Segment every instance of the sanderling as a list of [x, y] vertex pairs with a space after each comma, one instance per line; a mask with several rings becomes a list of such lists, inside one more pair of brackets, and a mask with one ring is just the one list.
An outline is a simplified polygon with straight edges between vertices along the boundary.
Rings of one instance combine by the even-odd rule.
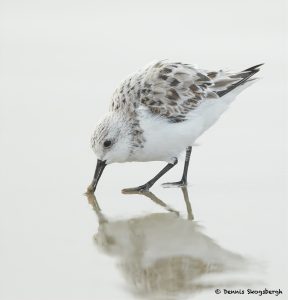
[[197, 68], [188, 64], [159, 61], [151, 64], [128, 77], [116, 90], [113, 95], [109, 111], [98, 124], [91, 140], [92, 147], [98, 158], [97, 164], [93, 180], [87, 191], [95, 192], [97, 184], [106, 165], [116, 162], [120, 163], [136, 161], [166, 161], [167, 165], [154, 177], [146, 183], [135, 188], [122, 190], [127, 192], [136, 191], [147, 191], [160, 177], [177, 164], [179, 154], [186, 149], [186, 155], [182, 179], [178, 182], [166, 184], [166, 186], [187, 186], [187, 174], [192, 147], [196, 139], [205, 131], [212, 126], [229, 105], [242, 90], [251, 84], [253, 75], [259, 71], [260, 64], [236, 73], [225, 71], [209, 71]]

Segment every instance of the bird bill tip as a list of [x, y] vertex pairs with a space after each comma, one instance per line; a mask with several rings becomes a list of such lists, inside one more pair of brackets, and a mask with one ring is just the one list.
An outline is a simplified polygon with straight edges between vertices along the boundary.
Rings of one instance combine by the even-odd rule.
[[89, 194], [96, 192], [95, 191], [100, 178], [107, 164], [106, 165], [106, 161], [101, 161], [103, 160], [98, 159], [93, 179], [91, 184], [88, 186], [87, 191], [86, 193]]

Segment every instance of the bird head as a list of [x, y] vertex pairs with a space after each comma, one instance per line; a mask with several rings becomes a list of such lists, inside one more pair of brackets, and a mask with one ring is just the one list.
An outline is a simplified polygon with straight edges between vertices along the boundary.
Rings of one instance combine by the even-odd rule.
[[92, 148], [96, 155], [98, 159], [94, 177], [90, 190], [95, 191], [98, 182], [106, 165], [116, 162], [118, 163], [127, 161], [132, 147], [131, 127], [127, 119], [123, 115], [113, 112], [109, 112], [104, 118], [99, 121], [97, 125], [93, 135], [91, 139], [91, 144]]

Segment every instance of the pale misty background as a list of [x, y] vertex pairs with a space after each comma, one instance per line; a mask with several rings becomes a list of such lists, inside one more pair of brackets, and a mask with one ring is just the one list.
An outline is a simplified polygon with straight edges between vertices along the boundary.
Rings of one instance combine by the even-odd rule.
[[[117, 84], [129, 74], [153, 60], [167, 58], [197, 65], [204, 68], [241, 70], [259, 63], [266, 63], [259, 74], [262, 79], [241, 94], [216, 125], [200, 138], [192, 153], [189, 177], [189, 193], [195, 220], [204, 227], [205, 234], [215, 240], [220, 246], [255, 262], [254, 270], [242, 278], [252, 284], [251, 275], [255, 280], [255, 288], [282, 289], [285, 294], [278, 297], [287, 298], [287, 222], [287, 200], [284, 195], [284, 128], [287, 75], [287, 56], [284, 45], [288, 33], [284, 23], [285, 1], [242, 0], [194, 1], [65, 1], [28, 1], [0, 0], [0, 174], [1, 178], [0, 201], [0, 232], [1, 236], [0, 261], [0, 300], [48, 300], [137, 299], [138, 295], [119, 267], [120, 256], [111, 257], [94, 243], [93, 236], [98, 230], [97, 217], [83, 194], [92, 178], [97, 159], [90, 148], [90, 136], [99, 117], [107, 111], [109, 100]], [[127, 220], [156, 212], [168, 214], [164, 208], [139, 195], [121, 195], [121, 189], [142, 184], [163, 166], [162, 162], [118, 164], [107, 167], [99, 184], [96, 195], [103, 212], [109, 220]], [[162, 189], [160, 182], [178, 179], [182, 171], [182, 162], [150, 189], [162, 200], [185, 216], [185, 207], [180, 189]], [[234, 299], [255, 298], [260, 296], [240, 296], [215, 295], [213, 288], [182, 296], [186, 299], [220, 299], [227, 297]], [[249, 285], [240, 282], [238, 287], [246, 289]], [[143, 299], [149, 299], [153, 296], [142, 294]], [[264, 299], [275, 299], [267, 294]], [[172, 234], [169, 242], [174, 243]]]

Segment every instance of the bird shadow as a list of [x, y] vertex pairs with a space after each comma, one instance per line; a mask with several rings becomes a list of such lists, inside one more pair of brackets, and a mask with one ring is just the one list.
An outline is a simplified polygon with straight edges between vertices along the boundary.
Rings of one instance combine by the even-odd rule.
[[110, 221], [103, 213], [94, 194], [86, 194], [88, 200], [97, 216], [99, 226], [98, 231], [94, 236], [97, 246], [106, 254], [117, 257], [118, 265], [130, 291], [134, 294], [145, 298], [172, 299], [178, 299], [179, 295], [189, 294], [220, 287], [234, 287], [242, 284], [251, 285], [250, 281], [245, 282], [236, 276], [249, 268], [249, 264], [243, 256], [223, 248], [204, 232], [204, 228], [195, 221], [187, 188], [181, 187], [182, 192], [186, 207], [187, 216], [181, 217], [180, 212], [172, 208], [150, 191], [142, 193], [133, 192], [137, 197], [139, 193], [163, 208], [168, 212], [147, 214], [143, 216], [114, 221]]

